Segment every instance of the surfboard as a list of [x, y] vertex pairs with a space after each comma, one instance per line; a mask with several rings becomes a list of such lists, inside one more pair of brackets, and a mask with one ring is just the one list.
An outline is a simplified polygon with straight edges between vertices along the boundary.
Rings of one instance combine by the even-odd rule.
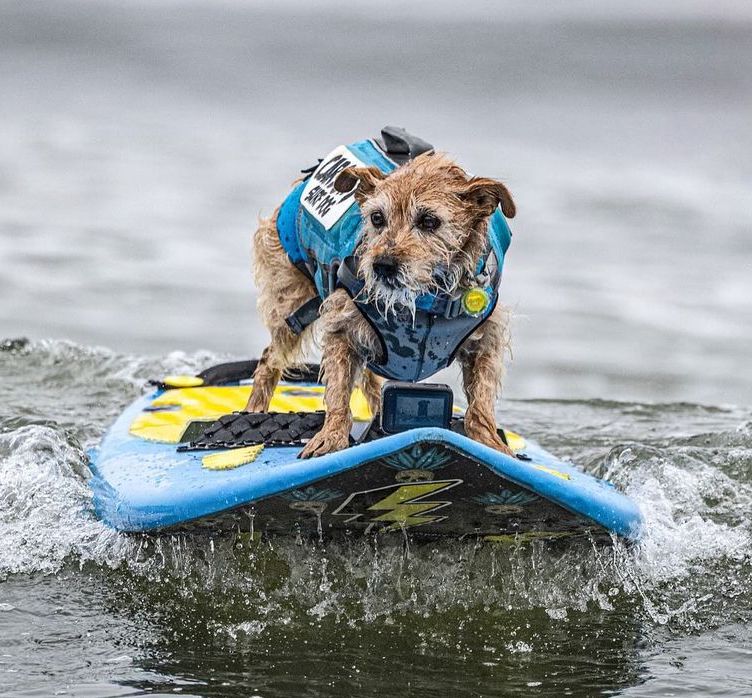
[[418, 538], [467, 537], [498, 541], [587, 536], [608, 541], [618, 537], [633, 541], [639, 538], [643, 520], [635, 502], [612, 486], [553, 456], [536, 443], [506, 428], [499, 431], [516, 456], [512, 457], [474, 441], [463, 434], [461, 414], [456, 417], [449, 428], [425, 427], [385, 435], [373, 421], [364, 396], [356, 391], [350, 399], [354, 422], [350, 448], [315, 458], [299, 460], [298, 453], [323, 420], [323, 386], [315, 382], [315, 372], [286, 378], [276, 389], [268, 415], [241, 413], [253, 388], [250, 378], [255, 361], [219, 365], [195, 376], [172, 376], [156, 382], [150, 390], [125, 409], [90, 455], [91, 485], [96, 515], [109, 526], [124, 532], [171, 532], [199, 527], [252, 529], [254, 537], [284, 535], [331, 537], [342, 535], [407, 535]]

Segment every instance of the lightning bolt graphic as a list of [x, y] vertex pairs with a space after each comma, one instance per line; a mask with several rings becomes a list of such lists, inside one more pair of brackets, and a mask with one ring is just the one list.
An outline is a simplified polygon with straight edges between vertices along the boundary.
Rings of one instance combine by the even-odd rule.
[[384, 512], [369, 521], [391, 524], [388, 528], [410, 527], [443, 520], [445, 516], [428, 515], [451, 504], [451, 501], [419, 501], [429, 496], [449, 489], [461, 483], [461, 479], [408, 484], [397, 487], [391, 486], [363, 492], [353, 493], [334, 514], [349, 517], [348, 523], [362, 516], [353, 505], [363, 495], [372, 495], [380, 490], [393, 490], [389, 495], [364, 509], [369, 512]]
[[430, 482], [401, 487], [387, 497], [368, 508], [369, 511], [384, 511], [384, 513], [372, 520], [408, 526], [416, 526], [436, 520], [437, 516], [425, 516], [427, 514], [450, 504], [452, 502], [424, 502], [414, 501], [448, 488], [444, 482]]

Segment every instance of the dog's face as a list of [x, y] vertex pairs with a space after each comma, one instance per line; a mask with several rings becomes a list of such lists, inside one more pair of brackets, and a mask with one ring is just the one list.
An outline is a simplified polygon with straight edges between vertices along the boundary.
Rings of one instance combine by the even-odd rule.
[[488, 219], [500, 204], [507, 218], [515, 216], [515, 205], [506, 187], [496, 180], [469, 176], [446, 156], [431, 153], [419, 156], [386, 176], [376, 168], [351, 168], [340, 174], [336, 183], [338, 190], [347, 191], [357, 186], [355, 197], [361, 208], [363, 228], [358, 254], [360, 259], [358, 272], [365, 284], [364, 293], [385, 316], [399, 306], [414, 311], [416, 298], [423, 293], [451, 293], [464, 283], [472, 283], [477, 263], [486, 246]]

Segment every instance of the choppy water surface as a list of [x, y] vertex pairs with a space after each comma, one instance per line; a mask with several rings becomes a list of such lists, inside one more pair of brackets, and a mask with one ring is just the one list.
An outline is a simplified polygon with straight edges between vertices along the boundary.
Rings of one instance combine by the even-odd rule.
[[94, 519], [84, 479], [86, 449], [125, 404], [140, 393], [145, 377], [175, 370], [197, 370], [222, 356], [177, 354], [150, 360], [62, 342], [39, 342], [0, 351], [0, 604], [2, 685], [13, 695], [50, 695], [53, 690], [75, 695], [121, 695], [180, 691], [186, 695], [419, 695], [588, 694], [621, 689], [640, 695], [661, 695], [666, 689], [712, 691], [722, 679], [725, 694], [746, 695], [750, 686], [746, 665], [750, 649], [750, 517], [752, 513], [752, 412], [747, 409], [592, 401], [508, 401], [502, 419], [627, 490], [639, 502], [649, 522], [647, 538], [638, 548], [596, 548], [589, 544], [499, 546], [452, 542], [404, 547], [357, 540], [323, 547], [283, 540], [250, 545], [246, 537], [179, 536], [156, 538], [116, 535]]
[[[749, 365], [752, 330], [752, 168], [752, 17], [745, 3], [689, 1], [669, 10], [646, 3], [570, 3], [554, 11], [523, 3], [456, 3], [391, 3], [369, 9], [332, 3], [132, 2], [0, 3], [0, 338], [31, 337], [0, 348], [0, 695], [386, 696], [751, 694], [752, 375]], [[155, 538], [118, 535], [95, 520], [86, 483], [86, 451], [152, 376], [200, 369], [227, 358], [257, 354], [266, 340], [254, 314], [247, 243], [256, 215], [272, 211], [298, 167], [308, 166], [329, 147], [361, 137], [390, 122], [406, 126], [457, 156], [474, 172], [504, 177], [520, 208], [502, 294], [516, 312], [515, 355], [498, 419], [629, 492], [648, 520], [646, 539], [635, 548], [535, 543], [509, 547], [454, 542], [406, 547], [354, 540], [326, 547], [203, 535]]]

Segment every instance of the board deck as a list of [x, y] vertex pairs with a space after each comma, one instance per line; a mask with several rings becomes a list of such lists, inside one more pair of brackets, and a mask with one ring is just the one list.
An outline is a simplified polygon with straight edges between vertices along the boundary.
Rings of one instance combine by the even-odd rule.
[[[168, 531], [206, 525], [216, 527], [249, 526], [262, 535], [335, 535], [345, 532], [368, 534], [395, 531], [417, 537], [472, 536], [495, 540], [541, 537], [551, 538], [583, 534], [608, 539], [612, 533], [632, 541], [640, 536], [641, 516], [635, 503], [611, 486], [552, 456], [535, 443], [507, 431], [508, 442], [518, 457], [507, 456], [446, 428], [416, 429], [356, 445], [339, 452], [307, 460], [297, 459], [301, 446], [277, 445], [209, 450], [179, 450], [189, 436], [221, 416], [242, 409], [252, 388], [249, 384], [158, 389], [134, 401], [117, 420], [90, 459], [95, 512], [105, 522], [120, 531]], [[279, 412], [321, 410], [323, 390], [318, 384], [280, 384], [270, 409]], [[354, 394], [351, 407], [364, 430], [369, 417], [363, 396]]]

